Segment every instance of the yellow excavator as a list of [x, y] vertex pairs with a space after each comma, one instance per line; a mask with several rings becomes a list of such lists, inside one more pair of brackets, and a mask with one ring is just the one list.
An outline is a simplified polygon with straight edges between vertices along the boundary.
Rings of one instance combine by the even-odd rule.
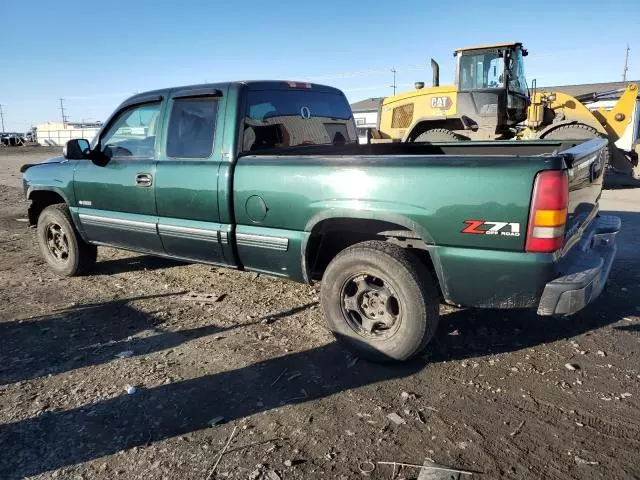
[[[611, 145], [609, 162], [611, 166], [636, 178], [640, 177], [637, 152], [625, 152], [616, 148], [614, 144], [622, 135], [632, 119], [638, 95], [638, 86], [632, 82], [620, 92], [607, 92], [573, 97], [565, 93], [535, 88], [535, 82], [530, 90], [524, 76], [524, 61], [527, 51], [520, 42], [515, 42], [456, 49], [454, 53], [457, 64], [454, 85], [439, 86], [439, 65], [432, 58], [433, 88], [424, 88], [424, 82], [417, 82], [415, 90], [385, 98], [380, 107], [377, 130], [371, 132], [373, 142], [401, 141], [406, 142], [441, 142], [462, 140], [537, 139], [559, 139], [578, 140], [601, 136], [609, 139]], [[621, 93], [619, 100], [611, 110], [599, 109], [592, 111], [584, 104], [615, 93]]]

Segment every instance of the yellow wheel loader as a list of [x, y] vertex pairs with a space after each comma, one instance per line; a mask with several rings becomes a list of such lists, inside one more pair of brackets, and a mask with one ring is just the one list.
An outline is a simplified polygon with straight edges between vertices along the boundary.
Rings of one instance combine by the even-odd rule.
[[454, 53], [457, 64], [454, 86], [439, 86], [439, 66], [432, 58], [433, 88], [424, 88], [424, 83], [417, 81], [415, 90], [385, 98], [380, 107], [377, 130], [371, 133], [373, 142], [437, 142], [463, 140], [538, 139], [560, 139], [577, 140], [599, 136], [609, 138], [611, 146], [610, 165], [637, 178], [640, 173], [637, 153], [619, 151], [614, 145], [629, 124], [636, 106], [638, 86], [630, 83], [610, 112], [603, 109], [590, 111], [584, 103], [599, 99], [593, 94], [575, 97], [559, 92], [529, 89], [524, 74], [524, 57], [528, 54], [520, 42], [457, 49]]

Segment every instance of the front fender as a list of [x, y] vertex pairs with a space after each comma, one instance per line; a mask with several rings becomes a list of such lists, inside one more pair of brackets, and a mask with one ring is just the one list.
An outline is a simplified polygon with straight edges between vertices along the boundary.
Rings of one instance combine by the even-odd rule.
[[[54, 193], [59, 196], [62, 200], [69, 208], [70, 214], [76, 229], [84, 241], [88, 241], [86, 235], [77, 214], [77, 209], [72, 206], [72, 200], [64, 189], [48, 185], [32, 185], [27, 187], [26, 188], [26, 196], [27, 200], [32, 201], [29, 211], [30, 224], [34, 226], [37, 222], [37, 216], [42, 209], [51, 204], [56, 202], [51, 202], [51, 199], [44, 199], [44, 205], [33, 205], [34, 196], [40, 192], [49, 192]], [[31, 210], [35, 207], [36, 209], [36, 214]]]
[[32, 197], [35, 192], [39, 192], [44, 191], [53, 192], [59, 195], [69, 207], [70, 205], [71, 207], [70, 200], [65, 192], [60, 188], [52, 186], [38, 185], [29, 185], [26, 190], [26, 196], [27, 200], [32, 200]]

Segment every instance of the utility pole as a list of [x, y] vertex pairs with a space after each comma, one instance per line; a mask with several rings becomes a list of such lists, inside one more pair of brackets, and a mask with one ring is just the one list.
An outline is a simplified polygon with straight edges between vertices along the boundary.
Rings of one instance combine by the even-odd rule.
[[393, 95], [395, 95], [397, 86], [396, 83], [396, 71], [395, 67], [391, 69], [391, 71], [393, 74], [393, 85], [391, 85], [391, 88], [393, 88]]
[[622, 76], [623, 82], [626, 81], [627, 77], [628, 67], [628, 63], [630, 48], [628, 44], [627, 44], [625, 56], [625, 60], [623, 72]]
[[67, 121], [67, 117], [65, 114], [64, 105], [63, 103], [64, 99], [62, 98], [60, 98], [60, 107], [63, 125], [64, 125], [64, 128], [66, 128]]
[[3, 106], [4, 105], [0, 104], [0, 116], [2, 127], [2, 133], [6, 132], [5, 131], [4, 120], [3, 112], [2, 108]]

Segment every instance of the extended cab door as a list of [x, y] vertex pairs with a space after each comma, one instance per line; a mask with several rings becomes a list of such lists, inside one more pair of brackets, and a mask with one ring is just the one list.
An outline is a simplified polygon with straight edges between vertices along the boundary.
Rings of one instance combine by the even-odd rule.
[[137, 103], [125, 107], [114, 115], [100, 136], [98, 146], [110, 158], [106, 166], [98, 166], [88, 160], [78, 162], [74, 176], [74, 186], [77, 205], [74, 209], [87, 238], [93, 242], [112, 245], [152, 253], [162, 253], [163, 249], [156, 228], [157, 221], [155, 199], [156, 151], [157, 137], [162, 121], [162, 97], [154, 96], [147, 99], [138, 99]]
[[172, 91], [169, 99], [166, 126], [166, 141], [161, 149], [156, 175], [156, 200], [158, 216], [158, 231], [166, 253], [174, 257], [225, 265], [222, 244], [228, 244], [227, 232], [222, 232], [218, 201], [218, 172], [222, 156], [221, 140], [223, 131], [226, 87], [221, 89], [210, 87], [188, 87]]

